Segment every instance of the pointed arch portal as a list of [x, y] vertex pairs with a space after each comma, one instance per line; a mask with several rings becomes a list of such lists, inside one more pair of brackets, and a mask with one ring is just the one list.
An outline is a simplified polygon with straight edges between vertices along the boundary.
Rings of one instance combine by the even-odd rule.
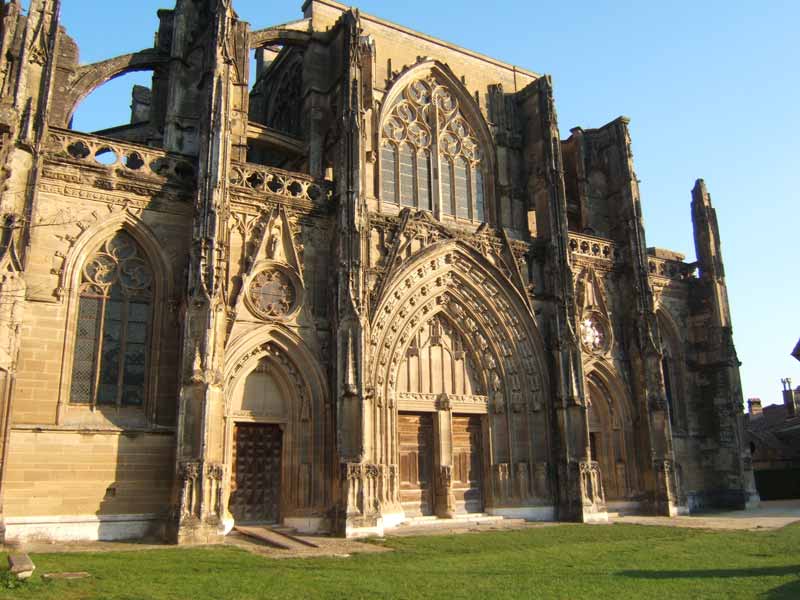
[[[374, 414], [366, 416], [373, 430], [375, 460], [390, 465], [389, 471], [396, 473], [385, 501], [413, 514], [426, 511], [444, 516], [457, 512], [507, 506], [526, 506], [536, 501], [553, 503], [546, 469], [550, 451], [547, 433], [547, 383], [542, 361], [543, 342], [523, 297], [496, 267], [465, 243], [451, 240], [436, 243], [419, 252], [394, 274], [378, 300], [371, 325], [369, 378], [376, 397]], [[415, 489], [413, 476], [420, 476]]]
[[614, 376], [602, 366], [596, 364], [587, 377], [590, 449], [593, 459], [600, 464], [605, 494], [607, 501], [629, 501], [639, 497], [642, 484], [637, 453], [637, 440], [634, 430], [632, 405], [622, 386], [618, 384]]
[[325, 378], [319, 364], [302, 340], [281, 326], [275, 325], [259, 328], [237, 339], [228, 350], [230, 358], [226, 362], [225, 378], [224, 443], [226, 450], [226, 463], [230, 465], [230, 477], [226, 487], [224, 504], [235, 522], [276, 522], [314, 529], [328, 527], [326, 513], [331, 501], [334, 458], [329, 450], [333, 444], [332, 421]]

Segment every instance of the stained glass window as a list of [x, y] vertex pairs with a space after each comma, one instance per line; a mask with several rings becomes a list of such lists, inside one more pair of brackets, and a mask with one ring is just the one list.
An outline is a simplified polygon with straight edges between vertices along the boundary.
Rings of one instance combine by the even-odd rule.
[[147, 350], [151, 335], [152, 313], [152, 272], [135, 240], [126, 232], [120, 231], [100, 247], [84, 265], [80, 291], [70, 398], [72, 403], [93, 405], [143, 406], [145, 401]]
[[381, 192], [383, 200], [388, 203], [397, 204], [397, 199], [396, 186], [397, 178], [395, 173], [397, 162], [397, 150], [395, 146], [391, 145], [387, 145], [382, 148], [381, 157], [381, 169], [382, 185]]
[[[407, 86], [393, 106], [383, 124], [380, 156], [381, 200], [386, 203], [430, 211], [462, 220], [482, 222], [485, 214], [484, 206], [485, 196], [481, 155], [475, 133], [464, 117], [455, 96], [432, 75], [413, 82]], [[433, 200], [437, 187], [439, 192], [439, 205], [435, 206]], [[432, 148], [438, 148], [438, 153], [433, 153]]]
[[422, 150], [417, 155], [417, 176], [419, 196], [418, 201], [419, 208], [423, 210], [432, 210], [431, 188], [430, 154], [427, 150]]
[[408, 144], [403, 144], [400, 149], [400, 193], [401, 205], [415, 207], [414, 161], [414, 154], [411, 148]]
[[452, 182], [452, 166], [447, 158], [441, 161], [441, 212], [445, 215], [453, 215]]
[[463, 158], [457, 158], [455, 164], [455, 190], [456, 214], [459, 218], [470, 219], [470, 199], [468, 191], [467, 176], [467, 165]]

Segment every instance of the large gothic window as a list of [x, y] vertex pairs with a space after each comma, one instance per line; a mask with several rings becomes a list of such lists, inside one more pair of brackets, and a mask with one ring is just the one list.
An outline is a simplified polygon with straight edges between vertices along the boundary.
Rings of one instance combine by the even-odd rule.
[[482, 222], [485, 218], [484, 166], [474, 130], [464, 117], [456, 99], [447, 89], [431, 76], [414, 81], [407, 86], [383, 123], [380, 158], [381, 198], [384, 203], [431, 211], [437, 214], [474, 222]]
[[151, 335], [152, 313], [152, 271], [136, 241], [126, 232], [120, 231], [100, 247], [86, 262], [82, 271], [70, 397], [72, 404], [107, 405], [140, 407], [145, 403], [147, 348]]

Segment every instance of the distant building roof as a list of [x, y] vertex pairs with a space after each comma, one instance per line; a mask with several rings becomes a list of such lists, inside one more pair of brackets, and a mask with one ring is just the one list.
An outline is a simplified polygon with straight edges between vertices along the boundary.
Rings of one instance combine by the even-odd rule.
[[761, 447], [779, 451], [784, 459], [800, 459], [800, 416], [793, 417], [787, 419], [787, 408], [784, 404], [764, 406], [760, 416], [754, 418], [750, 415], [746, 415], [747, 425], [747, 433], [753, 443]]
[[791, 353], [791, 355], [800, 361], [800, 338]]

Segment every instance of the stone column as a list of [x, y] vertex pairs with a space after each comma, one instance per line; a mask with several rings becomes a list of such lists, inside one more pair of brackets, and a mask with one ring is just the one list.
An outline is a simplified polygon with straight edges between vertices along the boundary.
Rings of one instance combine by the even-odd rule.
[[592, 484], [593, 479], [585, 474], [599, 474], [599, 465], [590, 462], [588, 423], [584, 397], [582, 364], [576, 335], [577, 325], [574, 285], [569, 257], [567, 208], [562, 152], [550, 76], [543, 76], [517, 94], [517, 110], [526, 128], [522, 131], [524, 159], [528, 184], [529, 205], [536, 208], [536, 232], [540, 241], [540, 251], [543, 256], [543, 290], [550, 299], [548, 309], [551, 326], [548, 333], [548, 342], [552, 348], [551, 377], [553, 392], [553, 419], [555, 423], [553, 461], [557, 469], [559, 519], [583, 521], [607, 519], [602, 487]]
[[224, 266], [228, 260], [229, 174], [231, 160], [242, 157], [246, 137], [247, 47], [247, 25], [240, 22], [228, 4], [217, 0], [201, 0], [197, 2], [179, 3], [175, 11], [172, 53], [175, 58], [170, 64], [166, 106], [165, 149], [197, 155], [197, 182], [194, 203], [193, 241], [190, 255], [183, 313], [183, 358], [176, 451], [176, 478], [171, 516], [168, 525], [168, 538], [179, 544], [218, 542], [225, 533], [223, 495], [228, 475], [224, 460], [224, 416], [225, 402], [223, 378], [230, 294]]
[[434, 420], [434, 446], [435, 450], [434, 467], [435, 494], [434, 498], [435, 510], [436, 515], [441, 518], [452, 518], [456, 511], [455, 497], [452, 489], [453, 467], [452, 415], [451, 404], [446, 394], [442, 394], [439, 399]]

